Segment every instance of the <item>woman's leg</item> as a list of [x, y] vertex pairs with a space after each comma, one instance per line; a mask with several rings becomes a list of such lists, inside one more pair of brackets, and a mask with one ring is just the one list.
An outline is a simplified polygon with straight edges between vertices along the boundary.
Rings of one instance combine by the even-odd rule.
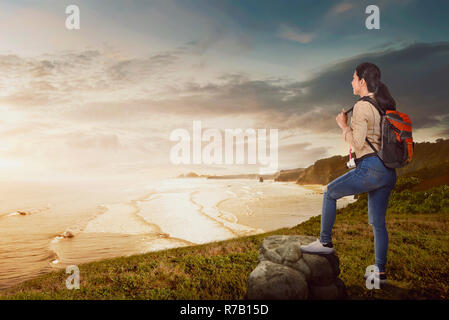
[[389, 240], [385, 222], [386, 213], [388, 205], [389, 197], [391, 193], [392, 187], [388, 185], [369, 192], [368, 195], [368, 207], [369, 223], [373, 225], [375, 256], [375, 265], [379, 268], [379, 272], [385, 272], [385, 268], [387, 260], [388, 242]]
[[320, 241], [322, 243], [327, 243], [331, 242], [332, 236], [332, 230], [336, 217], [336, 201], [340, 198], [345, 196], [359, 194], [368, 191], [362, 181], [366, 176], [364, 172], [365, 168], [358, 168], [352, 170], [332, 181], [323, 189], [323, 194]]

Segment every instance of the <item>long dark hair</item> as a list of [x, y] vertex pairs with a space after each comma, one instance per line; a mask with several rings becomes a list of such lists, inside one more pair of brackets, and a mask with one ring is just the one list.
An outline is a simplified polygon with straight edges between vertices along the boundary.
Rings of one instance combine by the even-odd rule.
[[359, 64], [356, 68], [356, 73], [359, 79], [359, 80], [364, 79], [366, 80], [368, 92], [374, 92], [375, 98], [379, 105], [383, 110], [396, 110], [396, 103], [389, 91], [386, 85], [380, 81], [381, 75], [380, 69], [376, 65], [372, 63], [364, 62], [366, 63]]

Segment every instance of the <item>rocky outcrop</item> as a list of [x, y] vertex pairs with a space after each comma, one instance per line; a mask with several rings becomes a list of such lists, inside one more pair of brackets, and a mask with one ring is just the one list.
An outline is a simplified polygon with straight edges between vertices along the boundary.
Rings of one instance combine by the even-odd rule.
[[281, 170], [275, 175], [274, 180], [275, 181], [285, 182], [290, 181], [296, 181], [303, 172], [306, 169], [302, 168], [296, 168], [298, 169], [282, 170]]
[[182, 174], [178, 175], [177, 178], [195, 178], [200, 177], [199, 175], [194, 172], [188, 172], [190, 173]]
[[72, 230], [68, 229], [61, 235], [65, 238], [71, 238], [75, 236], [74, 232]]
[[342, 280], [337, 277], [340, 273], [338, 256], [334, 254], [320, 255], [303, 253], [300, 248], [300, 245], [307, 244], [316, 240], [316, 238], [307, 236], [295, 235], [291, 236], [283, 235], [277, 235], [264, 238], [260, 246], [258, 260], [259, 264], [250, 274], [247, 285], [246, 299], [254, 300], [259, 299], [303, 300], [308, 299], [346, 299], [346, 291], [345, 286]]
[[269, 180], [274, 179], [275, 175], [276, 174], [271, 174], [261, 175], [256, 173], [254, 174], [244, 174], [224, 175], [211, 175], [207, 176], [207, 179], [257, 179], [257, 180], [261, 177], [265, 180]]
[[297, 184], [320, 184], [324, 185], [327, 184], [348, 171], [349, 170], [346, 166], [346, 162], [348, 161], [348, 156], [334, 156], [332, 157], [318, 160], [312, 165], [303, 170], [299, 175], [296, 181]]

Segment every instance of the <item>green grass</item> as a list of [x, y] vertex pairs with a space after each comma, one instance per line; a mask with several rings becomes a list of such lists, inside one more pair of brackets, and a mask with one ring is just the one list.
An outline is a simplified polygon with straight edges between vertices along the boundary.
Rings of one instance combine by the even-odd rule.
[[[280, 234], [291, 235], [295, 234], [319, 236], [320, 230], [320, 215], [292, 228], [285, 228], [262, 234], [195, 246], [178, 248], [80, 265], [80, 290], [68, 290], [65, 286], [65, 281], [68, 275], [63, 271], [50, 273], [0, 292], [0, 299], [243, 299], [249, 274], [257, 265], [258, 249], [262, 239], [270, 235]], [[449, 263], [446, 259], [449, 255], [449, 215], [442, 204], [446, 198], [447, 186], [441, 186], [428, 190], [426, 194], [412, 193], [408, 191], [410, 181], [401, 180], [392, 194], [387, 215], [387, 227], [389, 234], [389, 245], [387, 269], [390, 285], [382, 290], [367, 290], [363, 277], [366, 267], [374, 263], [373, 231], [367, 220], [366, 196], [360, 197], [358, 201], [338, 210], [337, 217], [333, 231], [333, 242], [340, 259], [341, 277], [347, 287], [349, 299], [449, 299]], [[402, 213], [399, 208], [420, 198], [419, 206], [426, 211]], [[430, 196], [432, 200], [426, 201]]]

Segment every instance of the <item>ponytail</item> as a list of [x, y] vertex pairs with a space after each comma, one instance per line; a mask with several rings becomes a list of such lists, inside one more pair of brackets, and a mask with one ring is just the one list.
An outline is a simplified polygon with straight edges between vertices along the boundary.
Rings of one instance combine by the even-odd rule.
[[376, 100], [381, 108], [385, 111], [386, 110], [396, 110], [396, 103], [394, 99], [391, 95], [386, 85], [383, 83], [379, 81], [379, 84], [375, 92], [375, 96]]

